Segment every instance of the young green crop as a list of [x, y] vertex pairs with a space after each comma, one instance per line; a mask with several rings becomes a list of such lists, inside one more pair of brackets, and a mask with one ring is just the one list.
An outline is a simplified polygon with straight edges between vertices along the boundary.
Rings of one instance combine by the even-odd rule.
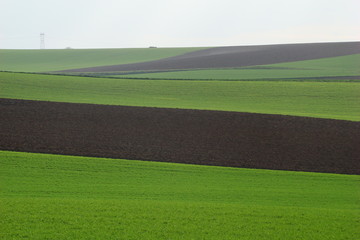
[[[271, 80], [280, 81], [278, 80], [287, 81], [321, 81], [321, 79], [313, 79], [320, 77], [339, 77], [326, 81], [341, 82], [348, 81], [341, 79], [341, 76], [360, 76], [360, 68], [355, 70], [337, 69], [328, 70], [326, 69], [284, 69], [273, 67], [266, 67], [260, 68], [226, 69], [195, 70], [176, 71], [172, 72], [150, 73], [122, 74], [117, 75], [115, 74], [106, 76], [109, 77], [126, 78], [153, 79], [195, 80]], [[354, 81], [360, 81], [356, 79]]]
[[358, 208], [359, 192], [358, 186], [359, 176], [281, 171], [243, 169], [109, 159], [0, 151], [1, 195], [1, 239], [8, 239], [153, 239], [337, 239], [355, 239], [359, 233], [359, 224], [356, 219], [360, 212]]
[[8, 73], [0, 73], [0, 98], [7, 98], [67, 102], [138, 106], [193, 109], [219, 110], [290, 115], [338, 119], [360, 121], [360, 109], [359, 100], [360, 84], [356, 83], [320, 82], [274, 82], [258, 81], [254, 82], [248, 81], [187, 81], [159, 80], [132, 80], [63, 76]]
[[138, 48], [136, 49], [80, 49], [46, 50], [0, 50], [0, 71], [6, 71], [43, 72], [62, 70], [77, 68], [81, 68], [111, 65], [123, 64], [148, 61], [180, 55], [185, 53], [203, 49], [205, 48]]
[[312, 69], [318, 69], [335, 70], [333, 69], [348, 71], [355, 71], [359, 74], [360, 62], [360, 54], [354, 54], [352, 55], [348, 55], [336, 57], [328, 58], [324, 58], [311, 60], [291, 62], [285, 63], [281, 63], [270, 65], [266, 66], [281, 67], [295, 68]]

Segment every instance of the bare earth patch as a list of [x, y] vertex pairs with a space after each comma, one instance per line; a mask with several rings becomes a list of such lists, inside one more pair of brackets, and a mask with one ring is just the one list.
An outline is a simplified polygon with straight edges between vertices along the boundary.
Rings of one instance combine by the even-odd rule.
[[185, 163], [251, 168], [356, 174], [360, 174], [360, 122], [273, 115], [230, 112], [117, 106], [66, 103], [0, 99], [0, 150], [6, 150], [74, 155]]

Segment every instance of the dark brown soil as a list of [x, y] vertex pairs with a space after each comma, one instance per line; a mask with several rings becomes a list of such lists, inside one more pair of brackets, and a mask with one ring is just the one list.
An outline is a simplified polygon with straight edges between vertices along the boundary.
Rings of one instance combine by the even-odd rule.
[[230, 112], [150, 108], [47, 102], [0, 99], [0, 149], [18, 151], [63, 154], [145, 160], [252, 168], [356, 174], [360, 174], [360, 122], [356, 122], [298, 117]]
[[257, 46], [218, 47], [187, 53], [182, 55], [154, 61], [138, 63], [87, 68], [67, 70], [62, 72], [105, 72], [128, 71], [144, 71], [167, 70], [190, 69], [225, 68], [239, 67], [279, 63], [284, 62], [289, 62], [314, 59], [340, 56], [360, 53], [360, 42], [341, 42], [339, 43], [322, 43], [300, 44], [263, 45]]

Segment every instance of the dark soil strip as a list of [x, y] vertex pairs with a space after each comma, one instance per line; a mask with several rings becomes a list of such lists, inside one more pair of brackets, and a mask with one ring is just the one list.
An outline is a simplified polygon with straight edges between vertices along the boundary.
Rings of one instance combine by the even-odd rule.
[[127, 77], [129, 76], [122, 77], [120, 74], [117, 78], [117, 76], [106, 77], [108, 76], [98, 76], [94, 75], [88, 77], [92, 77], [108, 78], [115, 79], [123, 79], [146, 80], [170, 80], [193, 81], [290, 81], [313, 82], [358, 82], [359, 79], [360, 81], [360, 76], [332, 76], [312, 77], [308, 77], [288, 78], [272, 78], [240, 79], [218, 79], [214, 78], [212, 79], [208, 79], [176, 78], [163, 78], [141, 77]]
[[237, 167], [339, 173], [352, 174], [360, 174], [360, 122], [356, 122], [298, 117], [230, 112], [151, 108], [64, 103], [0, 99], [0, 150], [6, 150], [76, 155], [160, 161]]
[[262, 45], [258, 46], [246, 46], [224, 47], [219, 47], [196, 51], [177, 56], [159, 60], [139, 63], [96, 67], [88, 68], [66, 70], [62, 72], [104, 72], [127, 71], [151, 71], [185, 69], [191, 69], [226, 68], [250, 66], [307, 60], [341, 56], [360, 53], [360, 42], [341, 42], [339, 43], [321, 43], [299, 44]]

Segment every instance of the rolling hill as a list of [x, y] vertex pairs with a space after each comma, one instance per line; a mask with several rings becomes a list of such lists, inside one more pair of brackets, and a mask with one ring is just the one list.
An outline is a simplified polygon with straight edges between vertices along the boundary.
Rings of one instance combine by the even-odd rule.
[[301, 61], [314, 59], [334, 57], [360, 53], [360, 42], [344, 42], [342, 43], [323, 43], [301, 44], [262, 45], [256, 46], [215, 47], [196, 51], [164, 59], [138, 63], [107, 66], [66, 70], [65, 72], [104, 72], [127, 71], [144, 71], [184, 69], [195, 69], [228, 68], [234, 68], [248, 66], [263, 65], [287, 62]]
[[359, 42], [176, 49], [27, 50], [0, 50], [0, 70], [10, 72], [0, 72], [0, 163], [1, 239], [175, 239], [355, 239], [359, 234], [359, 154], [360, 123]]

